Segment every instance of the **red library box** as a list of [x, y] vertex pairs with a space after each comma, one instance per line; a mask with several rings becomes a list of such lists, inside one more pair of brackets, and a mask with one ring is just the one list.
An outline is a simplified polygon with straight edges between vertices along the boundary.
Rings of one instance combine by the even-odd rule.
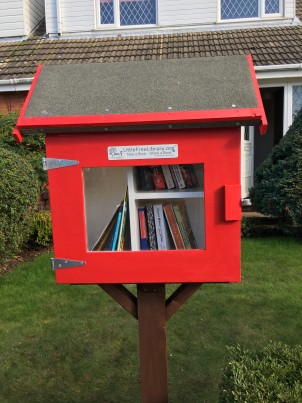
[[241, 207], [240, 184], [240, 126], [259, 125], [263, 132], [266, 127], [266, 120], [250, 55], [212, 58], [70, 65], [52, 65], [39, 67], [14, 132], [19, 141], [24, 133], [39, 131], [46, 134], [46, 157], [43, 164], [48, 171], [54, 245], [54, 257], [52, 261], [58, 283], [83, 284], [132, 283], [232, 282], [240, 280], [240, 229]]

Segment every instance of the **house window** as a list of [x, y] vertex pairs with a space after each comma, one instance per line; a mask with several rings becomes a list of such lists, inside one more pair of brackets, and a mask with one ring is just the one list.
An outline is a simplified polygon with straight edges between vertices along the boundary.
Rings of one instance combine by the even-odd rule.
[[248, 1], [244, 0], [221, 0], [221, 20], [246, 19], [257, 18], [261, 17], [270, 16], [280, 16], [282, 13], [282, 0], [252, 0]]
[[294, 120], [298, 112], [302, 107], [302, 86], [293, 86], [292, 101], [292, 119]]
[[125, 26], [146, 25], [152, 25], [156, 24], [156, 0], [99, 0], [100, 12], [100, 23], [103, 27], [103, 25]]

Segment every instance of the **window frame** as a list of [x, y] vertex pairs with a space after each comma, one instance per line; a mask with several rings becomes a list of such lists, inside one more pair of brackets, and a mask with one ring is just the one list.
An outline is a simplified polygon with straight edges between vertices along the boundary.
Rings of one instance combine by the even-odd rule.
[[246, 18], [242, 17], [243, 18], [223, 19], [222, 18], [222, 0], [218, 0], [218, 22], [226, 23], [231, 22], [229, 23], [239, 22], [244, 21], [242, 22], [257, 21], [263, 19], [269, 19], [284, 18], [284, 6], [285, 0], [279, 0], [279, 8], [280, 12], [278, 13], [268, 13], [270, 14], [265, 13], [265, 4], [266, 0], [258, 0], [258, 15], [259, 16], [250, 18], [250, 17]]
[[158, 0], [153, 0], [155, 1], [156, 13], [156, 24], [131, 25], [121, 25], [120, 22], [120, 0], [113, 0], [114, 4], [114, 23], [112, 24], [103, 24], [101, 23], [100, 4], [100, 0], [95, 0], [95, 25], [96, 29], [100, 30], [117, 29], [126, 29], [126, 30], [130, 29], [156, 27], [158, 26]]

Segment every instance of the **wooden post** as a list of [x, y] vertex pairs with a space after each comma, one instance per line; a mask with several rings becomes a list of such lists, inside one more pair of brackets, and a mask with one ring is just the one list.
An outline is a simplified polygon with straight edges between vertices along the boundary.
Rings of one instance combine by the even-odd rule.
[[165, 284], [138, 284], [137, 289], [138, 316], [139, 332], [140, 367], [141, 377], [141, 385], [142, 403], [168, 403], [167, 362], [166, 337], [166, 320], [165, 297]]

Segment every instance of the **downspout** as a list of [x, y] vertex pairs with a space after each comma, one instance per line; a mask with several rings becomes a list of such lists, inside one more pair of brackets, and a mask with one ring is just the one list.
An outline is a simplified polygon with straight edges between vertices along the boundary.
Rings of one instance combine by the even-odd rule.
[[62, 34], [61, 17], [61, 2], [60, 0], [56, 0], [56, 4], [57, 20], [57, 32], [58, 36], [61, 36]]

